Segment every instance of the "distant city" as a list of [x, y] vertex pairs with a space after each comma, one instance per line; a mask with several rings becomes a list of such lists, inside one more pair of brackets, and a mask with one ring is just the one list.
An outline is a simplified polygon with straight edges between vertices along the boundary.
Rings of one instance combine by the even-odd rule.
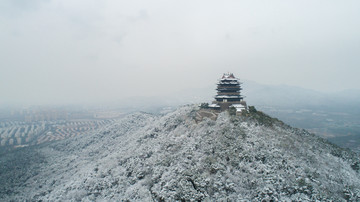
[[121, 118], [127, 113], [114, 109], [101, 109], [69, 107], [27, 107], [29, 108], [15, 109], [2, 109], [0, 113], [0, 153], [6, 152], [21, 147], [26, 147], [31, 145], [35, 145], [76, 136], [88, 134], [105, 125], [112, 123], [116, 120]]

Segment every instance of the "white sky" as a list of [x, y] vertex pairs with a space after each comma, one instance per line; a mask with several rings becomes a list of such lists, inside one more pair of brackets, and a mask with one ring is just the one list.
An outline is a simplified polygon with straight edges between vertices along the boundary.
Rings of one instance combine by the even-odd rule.
[[134, 96], [164, 95], [170, 92], [213, 85], [223, 72], [232, 72], [239, 78], [267, 84], [285, 84], [323, 91], [336, 91], [351, 88], [360, 89], [360, 0], [335, 1], [331, 0], [265, 1], [251, 0], [247, 1], [235, 0], [155, 0], [151, 1], [141, 0], [122, 1], [116, 0], [1, 0], [0, 7], [0, 104], [15, 103], [48, 104], [98, 102], [123, 99]]

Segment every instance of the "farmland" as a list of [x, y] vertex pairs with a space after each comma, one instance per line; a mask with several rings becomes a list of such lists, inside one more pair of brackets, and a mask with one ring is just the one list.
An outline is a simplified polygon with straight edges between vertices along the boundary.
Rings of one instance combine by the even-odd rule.
[[36, 145], [44, 143], [63, 139], [76, 136], [89, 134], [93, 131], [98, 129], [105, 125], [106, 125], [115, 121], [115, 119], [100, 119], [102, 120], [92, 119], [94, 120], [88, 119], [90, 120], [65, 120], [49, 121], [31, 122], [31, 123], [20, 121], [12, 121], [0, 122], [0, 146], [1, 151], [5, 151], [10, 150], [15, 148], [24, 147], [32, 145]]

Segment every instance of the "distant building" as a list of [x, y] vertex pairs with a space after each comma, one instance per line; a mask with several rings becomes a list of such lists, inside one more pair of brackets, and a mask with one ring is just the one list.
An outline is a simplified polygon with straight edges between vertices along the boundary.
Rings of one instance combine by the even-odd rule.
[[228, 74], [224, 74], [217, 84], [217, 94], [215, 97], [215, 101], [212, 102], [209, 106], [211, 109], [223, 111], [229, 109], [231, 106], [236, 108], [237, 112], [241, 112], [242, 110], [246, 110], [247, 108], [246, 102], [243, 100], [243, 96], [241, 94], [241, 89], [242, 91], [241, 85], [242, 83], [231, 73], [226, 73]]

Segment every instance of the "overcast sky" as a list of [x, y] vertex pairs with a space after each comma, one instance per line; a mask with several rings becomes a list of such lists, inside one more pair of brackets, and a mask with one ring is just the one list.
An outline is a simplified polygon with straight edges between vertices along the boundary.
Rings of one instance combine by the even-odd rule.
[[250, 80], [266, 84], [283, 84], [297, 86], [322, 91], [337, 91], [350, 88], [359, 89], [360, 82], [360, 0], [275, 1], [205, 0], [133, 0], [129, 1], [111, 0], [1, 0], [0, 8], [0, 104], [13, 103], [50, 104], [112, 101], [140, 95], [149, 96], [166, 94], [172, 91], [178, 92], [196, 87], [202, 88], [211, 85], [225, 72], [232, 72], [241, 79]]

